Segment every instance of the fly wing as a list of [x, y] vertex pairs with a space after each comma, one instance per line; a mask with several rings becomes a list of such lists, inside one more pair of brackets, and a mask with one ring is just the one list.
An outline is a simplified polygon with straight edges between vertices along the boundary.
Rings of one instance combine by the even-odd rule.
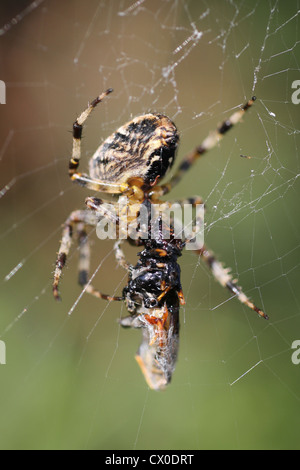
[[142, 329], [143, 333], [143, 337], [142, 342], [135, 357], [143, 373], [148, 386], [152, 389], [157, 390], [164, 390], [171, 380], [175, 367], [179, 345], [179, 306], [173, 307], [164, 306], [167, 313], [163, 328], [157, 324], [151, 324], [145, 322]]

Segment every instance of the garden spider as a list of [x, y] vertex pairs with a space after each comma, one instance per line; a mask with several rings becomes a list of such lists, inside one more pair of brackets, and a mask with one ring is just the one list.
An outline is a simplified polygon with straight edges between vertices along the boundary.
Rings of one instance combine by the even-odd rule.
[[[120, 320], [122, 326], [127, 327], [142, 328], [143, 340], [136, 357], [150, 389], [162, 390], [170, 382], [177, 357], [179, 337], [179, 307], [185, 303], [180, 282], [180, 268], [177, 261], [184, 247], [191, 239], [176, 239], [172, 226], [164, 227], [164, 220], [159, 219], [154, 236], [149, 239], [138, 237], [134, 241], [127, 238], [130, 243], [145, 248], [138, 254], [139, 259], [135, 267], [128, 264], [122, 249], [120, 240], [115, 243], [116, 262], [128, 272], [128, 283], [120, 297], [109, 296], [94, 288], [88, 278], [90, 254], [87, 232], [87, 227], [94, 227], [104, 218], [113, 219], [119, 227], [124, 214], [117, 215], [106, 208], [105, 200], [89, 196], [85, 202], [88, 209], [73, 211], [64, 224], [61, 243], [57, 257], [53, 286], [54, 298], [60, 299], [58, 288], [59, 282], [70, 249], [74, 229], [78, 238], [80, 254], [79, 261], [79, 283], [85, 291], [99, 298], [111, 301], [116, 300], [124, 300], [130, 315]], [[102, 143], [91, 158], [89, 164], [89, 175], [78, 173], [78, 168], [81, 156], [81, 139], [83, 125], [93, 110], [113, 89], [108, 89], [89, 104], [73, 125], [73, 150], [69, 165], [69, 175], [71, 180], [94, 191], [126, 196], [128, 200], [127, 212], [130, 221], [135, 220], [143, 207], [150, 214], [151, 208], [179, 182], [186, 171], [205, 153], [216, 145], [228, 130], [241, 120], [244, 114], [253, 104], [255, 97], [249, 100], [242, 108], [235, 112], [226, 120], [198, 146], [186, 156], [168, 183], [162, 185], [158, 184], [173, 164], [179, 140], [179, 135], [175, 125], [167, 116], [157, 113], [149, 113], [135, 118], [120, 128]], [[268, 319], [267, 315], [248, 298], [232, 277], [229, 271], [205, 245], [194, 252], [206, 262], [214, 278], [242, 303], [259, 314], [263, 318]], [[200, 196], [177, 202], [183, 206], [187, 201], [195, 207], [203, 202]], [[167, 229], [168, 236], [164, 235], [163, 227]]]

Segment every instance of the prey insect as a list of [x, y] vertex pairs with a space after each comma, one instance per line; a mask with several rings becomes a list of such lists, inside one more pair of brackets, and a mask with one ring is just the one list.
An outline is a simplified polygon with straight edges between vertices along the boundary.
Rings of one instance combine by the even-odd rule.
[[[137, 361], [150, 388], [157, 390], [164, 389], [171, 380], [177, 358], [179, 342], [179, 309], [185, 302], [180, 280], [180, 268], [177, 260], [181, 255], [184, 248], [194, 238], [183, 236], [179, 239], [175, 236], [172, 223], [167, 228], [161, 215], [157, 216], [154, 232], [148, 237], [137, 236], [133, 239], [127, 233], [127, 241], [141, 249], [135, 267], [127, 262], [119, 239], [115, 244], [116, 262], [128, 272], [128, 283], [119, 297], [104, 294], [93, 286], [89, 280], [90, 248], [87, 234], [89, 228], [94, 227], [103, 219], [114, 219], [120, 232], [125, 229], [120, 227], [125, 213], [108, 211], [105, 200], [89, 196], [85, 201], [87, 209], [73, 211], [64, 224], [61, 243], [57, 257], [53, 285], [53, 294], [56, 299], [60, 299], [58, 286], [69, 252], [74, 234], [77, 236], [80, 251], [79, 264], [79, 283], [85, 291], [101, 299], [112, 301], [124, 301], [130, 315], [120, 320], [122, 327], [140, 328], [143, 334], [142, 342], [136, 355]], [[78, 172], [81, 155], [81, 141], [83, 125], [93, 110], [113, 89], [108, 89], [89, 104], [73, 124], [73, 150], [69, 165], [69, 175], [72, 181], [93, 191], [119, 195], [119, 200], [126, 195], [128, 203], [126, 209], [127, 221], [131, 222], [137, 219], [142, 209], [146, 209], [148, 215], [146, 231], [150, 232], [151, 215], [153, 206], [159, 203], [161, 197], [169, 193], [199, 158], [213, 148], [232, 127], [241, 120], [246, 111], [254, 104], [255, 96], [227, 119], [198, 146], [186, 155], [176, 171], [166, 184], [158, 184], [173, 165], [179, 141], [179, 134], [175, 125], [167, 116], [159, 113], [151, 113], [139, 116], [122, 126], [102, 143], [91, 158], [89, 164], [89, 174], [83, 174]], [[217, 260], [213, 252], [204, 245], [193, 251], [205, 262], [215, 279], [243, 304], [249, 307], [261, 317], [268, 319], [267, 315], [250, 300], [230, 274], [230, 270]], [[202, 199], [198, 196], [176, 202], [183, 207], [187, 201], [195, 207], [203, 203]], [[199, 228], [199, 221], [196, 220], [194, 236]], [[167, 207], [172, 205], [168, 202], [163, 202]]]

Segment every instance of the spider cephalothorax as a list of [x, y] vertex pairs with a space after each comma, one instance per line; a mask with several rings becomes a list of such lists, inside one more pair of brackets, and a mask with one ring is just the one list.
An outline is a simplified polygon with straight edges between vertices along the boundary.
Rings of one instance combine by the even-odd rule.
[[[198, 158], [214, 147], [227, 132], [231, 128], [242, 119], [244, 114], [253, 104], [255, 96], [235, 112], [188, 154], [183, 160], [169, 182], [159, 186], [160, 180], [173, 165], [179, 138], [175, 124], [165, 115], [158, 113], [150, 113], [135, 118], [120, 128], [102, 143], [91, 158], [89, 166], [89, 175], [78, 173], [78, 168], [81, 155], [81, 141], [83, 125], [92, 111], [113, 89], [109, 89], [94, 100], [73, 124], [73, 150], [69, 165], [69, 175], [71, 180], [91, 190], [123, 196], [127, 196], [128, 206], [119, 213], [106, 207], [103, 199], [92, 197], [86, 199], [87, 209], [74, 211], [65, 222], [61, 243], [56, 263], [53, 286], [54, 298], [59, 299], [58, 284], [70, 249], [73, 233], [77, 235], [80, 249], [79, 270], [79, 282], [85, 291], [99, 298], [110, 300], [124, 300], [130, 314], [119, 322], [125, 327], [143, 328], [143, 340], [136, 357], [149, 386], [154, 389], [163, 389], [171, 379], [177, 356], [179, 337], [179, 307], [184, 301], [180, 280], [180, 268], [177, 261], [185, 245], [189, 244], [193, 237], [188, 238], [183, 235], [181, 240], [176, 239], [171, 226], [163, 227], [160, 220], [153, 221], [148, 218], [143, 227], [149, 236], [138, 235], [133, 241], [129, 239], [131, 231], [127, 231], [127, 240], [144, 249], [138, 253], [139, 259], [135, 266], [130, 265], [126, 260], [119, 241], [115, 243], [116, 260], [128, 273], [128, 282], [121, 297], [105, 295], [91, 285], [88, 274], [90, 261], [90, 252], [86, 228], [97, 226], [102, 219], [112, 219], [118, 226], [118, 233], [124, 235], [124, 228], [120, 228], [126, 213], [129, 214], [128, 223], [137, 219], [143, 207], [147, 207], [147, 214], [160, 214], [150, 209], [177, 184]], [[193, 250], [207, 265], [215, 279], [243, 304], [267, 319], [267, 315], [250, 300], [232, 277], [229, 269], [223, 266], [206, 246]], [[187, 203], [195, 207], [203, 202], [199, 196], [175, 202], [182, 207]], [[199, 229], [199, 219], [196, 224], [194, 236]], [[150, 230], [150, 222], [154, 222], [155, 230]], [[171, 208], [171, 203], [165, 202], [165, 208]]]

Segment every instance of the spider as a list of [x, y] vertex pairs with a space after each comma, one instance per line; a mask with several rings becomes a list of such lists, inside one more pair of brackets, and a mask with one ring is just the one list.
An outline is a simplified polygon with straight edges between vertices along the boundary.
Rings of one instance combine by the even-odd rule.
[[[143, 328], [143, 339], [136, 356], [137, 361], [150, 388], [157, 390], [164, 389], [171, 379], [176, 362], [179, 340], [179, 307], [185, 303], [180, 282], [180, 269], [177, 259], [181, 255], [183, 248], [192, 240], [187, 238], [180, 240], [175, 238], [172, 226], [166, 227], [160, 217], [153, 237], [146, 239], [138, 237], [134, 240], [127, 238], [130, 243], [143, 248], [135, 267], [127, 262], [119, 239], [115, 244], [114, 249], [117, 263], [128, 272], [128, 282], [123, 291], [123, 295], [119, 297], [103, 294], [93, 286], [89, 280], [90, 251], [87, 234], [87, 228], [96, 226], [102, 218], [114, 219], [117, 224], [121, 222], [122, 214], [117, 216], [105, 208], [105, 200], [89, 196], [85, 201], [87, 209], [73, 211], [64, 224], [61, 243], [57, 257], [53, 285], [53, 292], [55, 299], [60, 300], [58, 285], [70, 249], [74, 230], [77, 235], [80, 253], [79, 260], [79, 283], [85, 291], [99, 298], [111, 301], [125, 301], [129, 315], [119, 321], [123, 327]], [[69, 166], [69, 175], [72, 181], [91, 190], [127, 197], [129, 220], [135, 220], [141, 208], [146, 208], [150, 220], [151, 207], [160, 201], [161, 197], [169, 193], [181, 180], [183, 176], [200, 157], [215, 146], [229, 129], [241, 120], [246, 111], [252, 106], [256, 98], [252, 97], [243, 107], [236, 111], [215, 130], [206, 137], [201, 144], [185, 156], [178, 169], [166, 184], [158, 184], [173, 164], [179, 141], [179, 135], [175, 124], [165, 115], [158, 113], [151, 113], [139, 116], [122, 126], [102, 143], [91, 158], [89, 164], [89, 175], [77, 172], [81, 156], [81, 140], [83, 126], [93, 109], [114, 90], [108, 89], [91, 102], [73, 124], [73, 148]], [[256, 312], [261, 317], [268, 319], [267, 315], [250, 300], [232, 277], [229, 269], [219, 262], [213, 252], [204, 245], [195, 251], [205, 262], [215, 279], [243, 304]], [[204, 201], [197, 196], [184, 200], [177, 201], [182, 207], [186, 201], [195, 207]], [[168, 237], [164, 233], [163, 228], [167, 229]]]

